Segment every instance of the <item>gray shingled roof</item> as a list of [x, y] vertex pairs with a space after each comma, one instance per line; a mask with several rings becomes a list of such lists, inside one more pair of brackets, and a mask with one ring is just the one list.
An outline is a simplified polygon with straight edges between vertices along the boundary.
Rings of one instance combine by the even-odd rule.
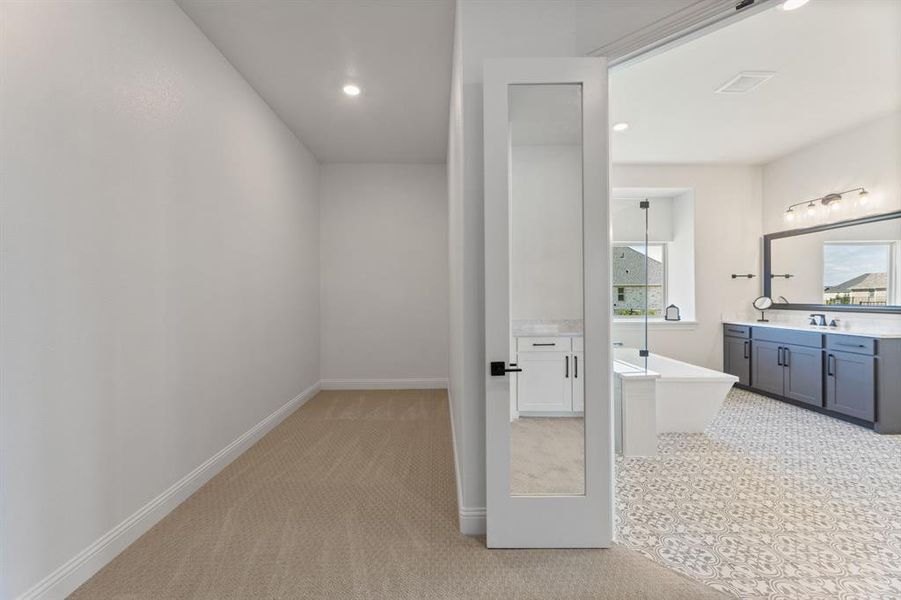
[[[645, 255], [630, 247], [613, 247], [613, 269], [612, 278], [614, 286], [639, 285], [645, 285], [644, 269], [645, 265]], [[648, 261], [649, 278], [651, 285], [663, 285], [663, 263], [650, 257]]]
[[879, 290], [885, 290], [887, 286], [887, 280], [886, 273], [866, 273], [836, 285], [825, 287], [825, 291], [829, 293], [845, 293], [854, 291]]

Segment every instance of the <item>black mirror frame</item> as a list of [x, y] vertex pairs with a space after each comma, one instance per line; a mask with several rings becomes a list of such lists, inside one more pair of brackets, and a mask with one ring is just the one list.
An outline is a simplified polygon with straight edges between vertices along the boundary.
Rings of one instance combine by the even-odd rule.
[[[892, 212], [874, 215], [804, 228], [771, 233], [763, 236], [763, 295], [772, 297], [771, 240], [814, 233], [834, 229], [895, 219], [901, 219], [901, 210]], [[837, 312], [852, 312], [901, 314], [901, 305], [878, 307], [880, 306], [871, 306], [778, 303], [774, 302], [770, 310], [813, 310]]]

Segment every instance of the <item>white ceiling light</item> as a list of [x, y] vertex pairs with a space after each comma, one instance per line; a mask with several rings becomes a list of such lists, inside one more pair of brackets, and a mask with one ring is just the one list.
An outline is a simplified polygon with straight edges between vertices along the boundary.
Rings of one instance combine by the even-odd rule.
[[626, 122], [617, 122], [619, 123], [615, 123], [612, 127], [613, 131], [620, 132], [624, 131], [628, 129], [630, 125]]
[[803, 6], [809, 2], [809, 0], [785, 0], [782, 5], [782, 9], [787, 11], [794, 10]]
[[343, 86], [343, 91], [346, 95], [351, 96], [356, 96], [360, 95], [361, 91], [360, 87], [356, 85], [352, 84], [347, 84]]

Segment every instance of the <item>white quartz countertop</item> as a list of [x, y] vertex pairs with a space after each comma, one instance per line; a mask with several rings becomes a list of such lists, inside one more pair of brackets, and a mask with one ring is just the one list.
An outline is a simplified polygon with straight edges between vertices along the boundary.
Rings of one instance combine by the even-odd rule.
[[583, 335], [583, 321], [580, 319], [559, 320], [541, 319], [524, 319], [520, 320], [514, 319], [512, 322], [512, 333], [514, 337], [546, 337], [564, 336], [579, 337]]
[[869, 324], [856, 326], [852, 323], [839, 323], [838, 327], [816, 326], [799, 323], [775, 322], [759, 322], [755, 320], [728, 319], [723, 321], [725, 323], [745, 326], [774, 328], [813, 332], [863, 336], [883, 339], [894, 338], [901, 338], [901, 328], [888, 327], [884, 328]]

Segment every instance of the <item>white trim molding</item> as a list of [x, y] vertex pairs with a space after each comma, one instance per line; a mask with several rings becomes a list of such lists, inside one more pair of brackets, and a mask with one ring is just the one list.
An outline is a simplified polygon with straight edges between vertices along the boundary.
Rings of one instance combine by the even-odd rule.
[[[698, 328], [698, 322], [694, 320], [667, 321], [658, 319], [656, 320], [649, 320], [647, 324], [649, 330], [693, 330]], [[645, 323], [643, 319], [613, 319], [613, 328], [643, 329]]]
[[461, 506], [459, 510], [459, 516], [461, 533], [465, 535], [484, 535], [487, 529], [486, 525], [487, 521], [487, 511], [485, 507], [463, 507]]
[[92, 576], [236, 458], [316, 394], [321, 389], [318, 381], [293, 398], [182, 478], [21, 595], [17, 600], [53, 600], [66, 597]]
[[321, 379], [321, 389], [326, 390], [388, 390], [411, 389], [446, 389], [449, 381], [445, 378], [402, 378], [400, 379]]

